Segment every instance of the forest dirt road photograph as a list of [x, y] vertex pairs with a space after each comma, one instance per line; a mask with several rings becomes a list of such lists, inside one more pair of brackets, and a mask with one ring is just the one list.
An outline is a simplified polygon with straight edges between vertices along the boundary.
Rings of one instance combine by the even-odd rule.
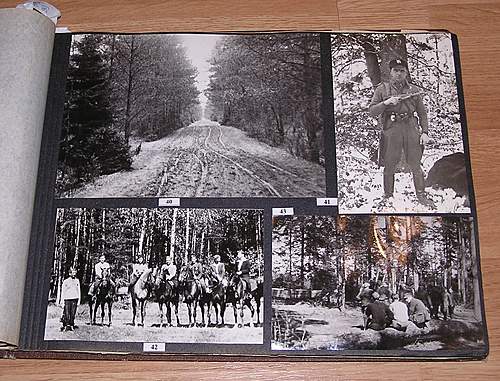
[[204, 119], [193, 123], [160, 140], [141, 143], [140, 152], [134, 157], [131, 170], [101, 176], [91, 183], [82, 187], [71, 193], [71, 197], [118, 197], [124, 194], [139, 196], [228, 197], [302, 197], [325, 194], [325, 184], [324, 167], [293, 156], [284, 150], [270, 146], [248, 136], [245, 132], [233, 127], [223, 126], [216, 122]]
[[324, 197], [326, 193], [326, 161], [321, 104], [321, 73], [319, 35], [293, 33], [270, 35], [140, 35], [87, 34], [73, 38], [66, 85], [64, 117], [60, 138], [56, 186], [56, 195], [61, 198], [116, 197]]

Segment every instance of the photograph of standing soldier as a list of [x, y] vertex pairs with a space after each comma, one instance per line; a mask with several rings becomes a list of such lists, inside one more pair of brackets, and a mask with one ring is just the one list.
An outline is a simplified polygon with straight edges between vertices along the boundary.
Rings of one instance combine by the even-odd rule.
[[384, 197], [387, 203], [394, 194], [394, 180], [397, 165], [400, 161], [402, 151], [413, 176], [413, 181], [418, 201], [425, 206], [434, 207], [433, 202], [427, 196], [424, 189], [425, 185], [424, 175], [421, 165], [422, 154], [425, 146], [429, 141], [428, 132], [428, 120], [427, 111], [422, 100], [421, 93], [418, 88], [408, 82], [409, 75], [407, 62], [403, 59], [397, 58], [389, 61], [389, 82], [383, 82], [376, 88], [369, 107], [370, 115], [378, 118], [379, 126], [383, 128], [379, 151], [379, 165], [384, 167], [383, 181]]
[[76, 327], [74, 322], [78, 305], [79, 305], [81, 297], [81, 291], [79, 279], [76, 276], [77, 271], [73, 267], [69, 271], [69, 276], [63, 281], [62, 288], [62, 295], [61, 297], [64, 302], [64, 307], [63, 314], [61, 318], [62, 326], [60, 331], [73, 331]]

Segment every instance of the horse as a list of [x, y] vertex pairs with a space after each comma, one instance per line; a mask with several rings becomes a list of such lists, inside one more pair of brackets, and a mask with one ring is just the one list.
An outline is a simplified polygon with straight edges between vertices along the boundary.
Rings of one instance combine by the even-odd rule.
[[[247, 291], [247, 282], [235, 273], [231, 280], [231, 289], [229, 293], [231, 296], [235, 320], [235, 327], [242, 327], [244, 324], [244, 307], [247, 306], [251, 313], [250, 327], [254, 326], [253, 320], [254, 318], [255, 310], [252, 304], [252, 299], [257, 300], [258, 312], [260, 314], [260, 299], [263, 293], [263, 287], [261, 282], [257, 289], [251, 292]], [[237, 312], [238, 307], [240, 312], [241, 324], [238, 323]], [[260, 317], [258, 316], [258, 324], [260, 324]]]
[[138, 323], [138, 326], [144, 326], [145, 309], [146, 301], [149, 296], [151, 288], [151, 281], [152, 269], [146, 269], [140, 276], [137, 281], [129, 286], [129, 291], [131, 295], [131, 298], [133, 313], [132, 325], [135, 326], [135, 321], [137, 309], [137, 303], [139, 303], [141, 316], [141, 323]]
[[196, 325], [196, 308], [198, 304], [201, 292], [201, 287], [194, 278], [192, 270], [189, 266], [183, 266], [179, 273], [179, 288], [183, 296], [184, 302], [186, 303], [188, 310], [189, 323], [188, 327], [192, 327]]
[[[105, 309], [105, 305], [108, 304], [108, 326], [111, 326], [112, 322], [112, 306], [115, 294], [115, 288], [112, 283], [108, 276], [101, 280], [96, 288], [95, 295], [89, 299], [90, 317], [90, 324], [95, 326], [96, 322], [96, 316], [99, 305], [101, 308], [101, 325], [104, 326]], [[93, 308], [94, 300], [95, 302], [94, 310]]]
[[[227, 286], [221, 281], [216, 277], [214, 272], [210, 270], [208, 278], [208, 283], [211, 290], [210, 297], [211, 295], [210, 302], [214, 308], [216, 321], [216, 326], [219, 326], [219, 312], [220, 310], [221, 326], [225, 325], [224, 318], [226, 307], [226, 301], [227, 303], [226, 294]], [[208, 313], [210, 324], [210, 310]]]
[[155, 279], [153, 289], [153, 293], [158, 304], [160, 312], [160, 327], [164, 327], [163, 318], [164, 317], [163, 310], [163, 303], [166, 307], [167, 322], [166, 326], [171, 326], [171, 305], [173, 305], [176, 317], [177, 326], [181, 325], [180, 324], [178, 314], [179, 294], [178, 289], [167, 280], [165, 276], [165, 273], [160, 270]]
[[[205, 290], [201, 289], [198, 302], [201, 311], [202, 319], [202, 323], [201, 321], [202, 326], [207, 327], [210, 325], [211, 321], [210, 309], [212, 297], [211, 282], [210, 283], [211, 278], [210, 271], [205, 267], [201, 276], [205, 283]], [[205, 326], [205, 307], [206, 306], [207, 323]]]

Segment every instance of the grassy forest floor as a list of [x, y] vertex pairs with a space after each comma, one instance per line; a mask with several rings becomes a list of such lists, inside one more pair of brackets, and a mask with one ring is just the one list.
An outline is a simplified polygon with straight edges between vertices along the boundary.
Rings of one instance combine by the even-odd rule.
[[[133, 158], [132, 170], [119, 172], [97, 178], [93, 182], [62, 196], [69, 197], [118, 197], [122, 196], [153, 197], [157, 196], [176, 197], [324, 197], [326, 192], [325, 171], [321, 166], [293, 156], [283, 149], [272, 147], [247, 136], [245, 132], [233, 127], [226, 126], [207, 120], [202, 120], [180, 129], [161, 140], [150, 142], [142, 142], [140, 153]], [[132, 146], [134, 150], [139, 142], [135, 142]]]
[[278, 350], [310, 350], [377, 349], [430, 350], [449, 349], [470, 349], [477, 348], [483, 345], [481, 324], [474, 319], [472, 310], [457, 306], [453, 319], [447, 321], [434, 319], [429, 323], [427, 328], [420, 330], [414, 326], [406, 332], [400, 332], [392, 328], [387, 328], [383, 331], [363, 330], [363, 316], [359, 307], [346, 306], [345, 310], [316, 306], [303, 302], [291, 305], [273, 303], [273, 335], [275, 339], [272, 343], [272, 348]]
[[[107, 308], [103, 326], [100, 325], [100, 309], [97, 315], [96, 321], [98, 325], [89, 325], [89, 310], [88, 305], [82, 305], [78, 307], [75, 324], [79, 327], [73, 331], [60, 331], [61, 326], [60, 319], [62, 315], [62, 308], [52, 303], [48, 305], [45, 333], [45, 340], [66, 340], [128, 342], [156, 342], [179, 343], [248, 343], [259, 344], [263, 343], [263, 325], [250, 327], [251, 314], [247, 307], [244, 311], [244, 326], [239, 328], [234, 327], [234, 319], [232, 306], [227, 306], [225, 314], [225, 327], [215, 327], [213, 323], [210, 327], [187, 327], [188, 321], [187, 308], [184, 303], [179, 303], [179, 311], [180, 327], [159, 327], [159, 311], [157, 303], [148, 303], [147, 307], [144, 327], [131, 325], [132, 313], [129, 303], [118, 302], [113, 305], [112, 314], [112, 325], [107, 327]], [[197, 322], [201, 324], [201, 313], [198, 307], [197, 314]], [[212, 320], [215, 323], [215, 314], [211, 308]], [[261, 308], [260, 321], [263, 322], [263, 308]], [[175, 320], [175, 315], [172, 309], [173, 322]], [[137, 316], [136, 323], [141, 321]], [[257, 322], [256, 314], [253, 321]], [[163, 321], [166, 323], [166, 316]]]
[[[340, 159], [338, 164], [339, 206], [341, 212], [354, 213], [470, 213], [470, 207], [465, 205], [466, 200], [465, 196], [457, 196], [454, 190], [450, 188], [442, 189], [435, 189], [429, 186], [425, 189], [430, 200], [434, 203], [434, 207], [423, 205], [417, 200], [414, 187], [412, 174], [400, 172], [395, 174], [394, 196], [387, 202], [383, 203], [383, 168], [379, 168], [377, 164], [368, 159], [368, 153], [364, 153], [354, 147], [344, 147], [339, 149], [337, 154]], [[458, 151], [453, 146], [444, 148], [426, 148], [422, 160], [422, 168], [426, 176], [436, 160], [444, 156]]]

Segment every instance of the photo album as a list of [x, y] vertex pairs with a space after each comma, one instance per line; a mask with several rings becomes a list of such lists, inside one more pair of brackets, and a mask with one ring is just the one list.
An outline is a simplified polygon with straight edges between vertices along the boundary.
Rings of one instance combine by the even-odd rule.
[[126, 358], [183, 358], [187, 356], [326, 360], [365, 359], [482, 359], [489, 353], [481, 278], [477, 214], [473, 190], [457, 36], [443, 31], [393, 32], [153, 33], [141, 34], [57, 32], [52, 19], [28, 9], [1, 9], [0, 14], [0, 175], [0, 336], [2, 357], [82, 357], [108, 353]]

